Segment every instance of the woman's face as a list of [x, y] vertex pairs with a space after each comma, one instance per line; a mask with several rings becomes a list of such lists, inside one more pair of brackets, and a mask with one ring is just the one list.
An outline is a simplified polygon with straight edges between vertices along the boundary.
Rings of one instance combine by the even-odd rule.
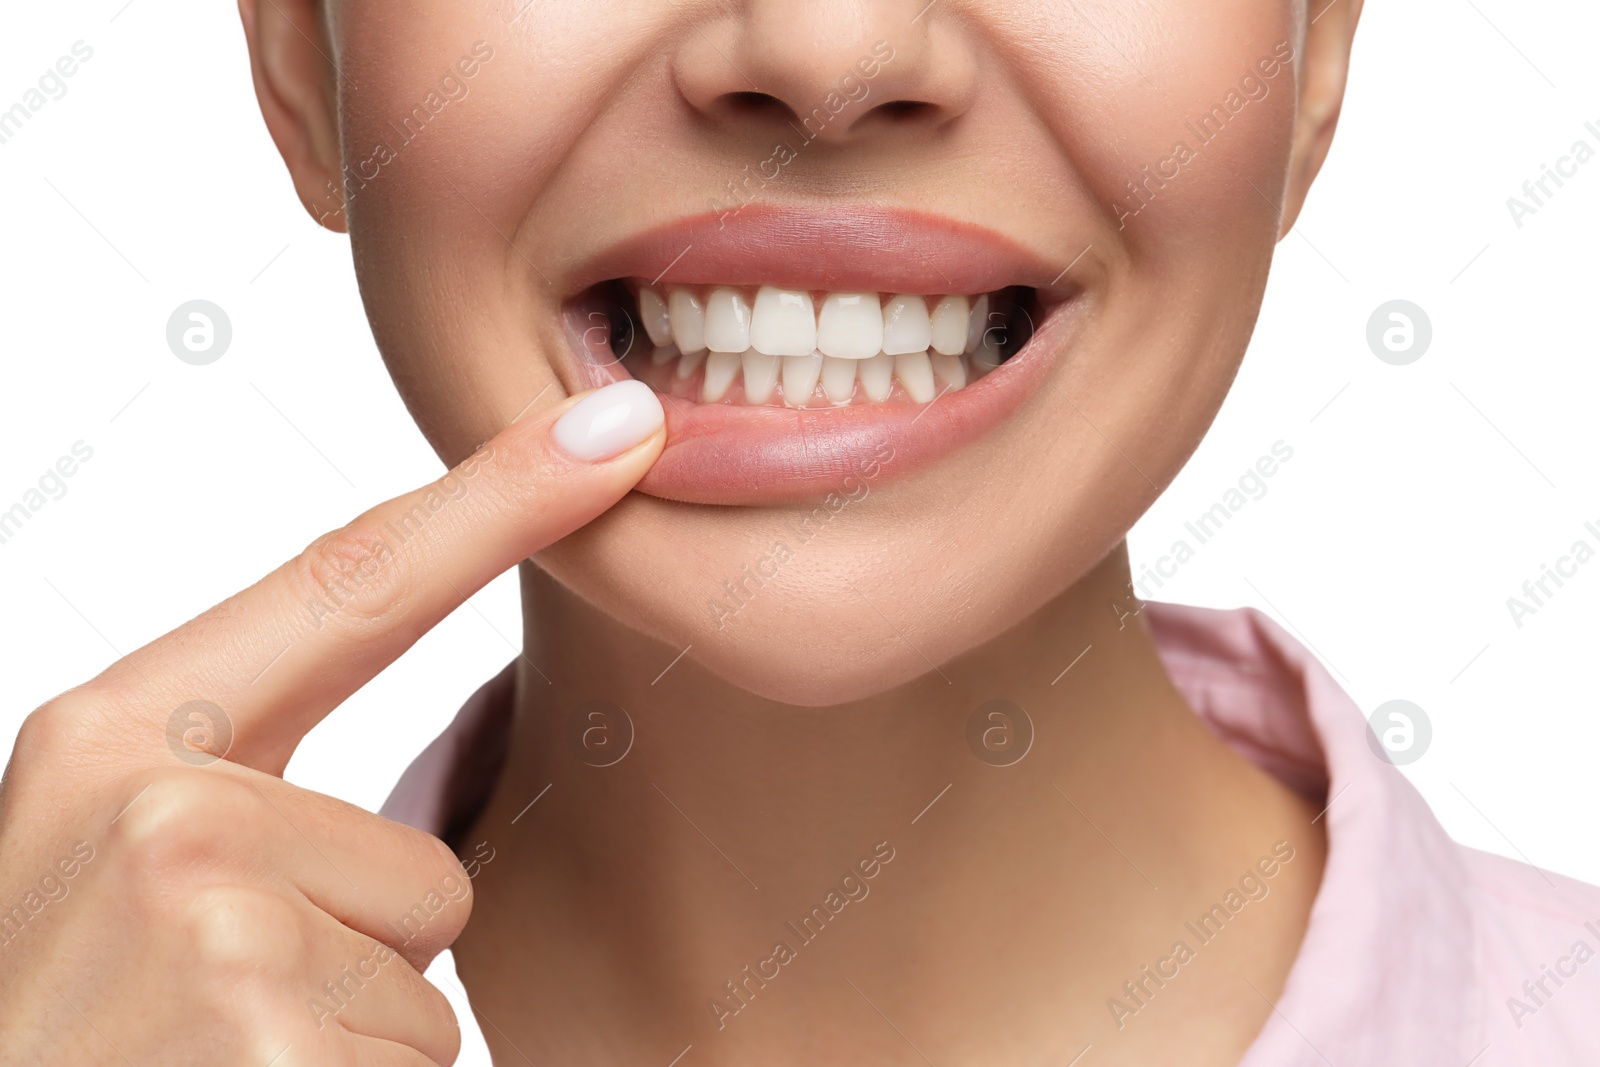
[[[349, 225], [363, 295], [383, 355], [418, 422], [443, 457], [454, 463], [516, 417], [618, 375], [635, 374], [668, 395], [671, 443], [641, 492], [537, 558], [547, 571], [590, 602], [757, 694], [799, 704], [841, 703], [906, 681], [1012, 627], [1103, 559], [1185, 462], [1216, 413], [1248, 343], [1276, 240], [1304, 194], [1305, 114], [1296, 120], [1307, 17], [1300, 0], [905, 0], [808, 2], [339, 0], [326, 15], [345, 195], [309, 162], [294, 167], [303, 200], [330, 226]], [[695, 347], [704, 331], [728, 354], [655, 356], [654, 337]]]

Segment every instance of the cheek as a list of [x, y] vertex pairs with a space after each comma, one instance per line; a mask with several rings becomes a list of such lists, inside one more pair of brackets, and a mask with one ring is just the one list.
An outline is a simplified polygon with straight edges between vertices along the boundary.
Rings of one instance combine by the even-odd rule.
[[540, 408], [566, 394], [542, 353], [569, 345], [548, 278], [559, 261], [560, 240], [531, 211], [586, 129], [623, 69], [650, 40], [643, 30], [631, 39], [617, 26], [649, 26], [627, 10], [644, 0], [623, 0], [612, 7], [618, 21], [598, 20], [578, 5], [539, 2], [419, 4], [350, 0], [338, 8], [341, 126], [351, 240], [361, 292], [379, 349], [419, 426], [446, 460], [459, 459], [541, 396]]
[[1294, 3], [1256, 0], [1173, 0], [1160, 6], [1159, 25], [1111, 0], [1085, 0], [1056, 27], [1070, 43], [1040, 62], [1036, 91], [1050, 99], [1054, 135], [1063, 144], [1088, 198], [1108, 221], [1112, 275], [1095, 326], [1095, 357], [1072, 361], [1061, 382], [1062, 392], [1078, 400], [1083, 412], [1127, 453], [1149, 498], [1180, 468], [1221, 405], [1254, 327], [1281, 221], [1276, 205], [1284, 192], [1297, 103], [1296, 68], [1299, 44]]
[[[1278, 58], [1298, 49], [1293, 3], [1283, 0], [1172, 0], [1135, 9], [1114, 0], [1076, 0], [1027, 37], [1035, 50], [1018, 67], [1054, 138], [1064, 148], [1087, 195], [1118, 228], [1118, 241], [1145, 269], [1176, 257], [1217, 256], [1244, 249], [1259, 254], [1258, 233], [1276, 227], [1273, 204], [1281, 190], [1296, 101], [1293, 69]], [[1258, 63], [1277, 63], [1276, 77], [1264, 78]]]

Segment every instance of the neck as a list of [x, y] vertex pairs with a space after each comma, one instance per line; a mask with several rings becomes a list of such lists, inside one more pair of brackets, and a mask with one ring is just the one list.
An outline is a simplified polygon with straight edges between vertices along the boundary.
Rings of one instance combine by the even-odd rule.
[[[585, 1033], [633, 1053], [693, 1043], [711, 1060], [807, 1058], [851, 1043], [881, 1051], [875, 1062], [921, 1061], [909, 1045], [935, 1045], [960, 1061], [1054, 1046], [1061, 1034], [1107, 1031], [1131, 1059], [1150, 1051], [1163, 1028], [1129, 1018], [1161, 1003], [1169, 1020], [1205, 1013], [1214, 985], [1200, 977], [1155, 985], [1143, 976], [1182, 939], [1212, 969], [1247, 970], [1268, 995], [1280, 985], [1303, 931], [1325, 850], [1313, 807], [1222, 745], [1175, 691], [1127, 585], [1126, 552], [1118, 550], [1068, 592], [1011, 631], [913, 682], [863, 701], [826, 709], [783, 706], [728, 686], [685, 656], [662, 674], [678, 651], [624, 628], [530, 566], [523, 572], [527, 640], [506, 767], [472, 834], [496, 849], [478, 882], [478, 905], [457, 959], [485, 1018], [527, 1018], [529, 1001], [545, 1005], [525, 1037], [549, 1052], [582, 1056]], [[1184, 926], [1209, 910], [1281, 840], [1294, 850], [1261, 906], [1217, 948], [1203, 948]], [[1259, 1002], [1214, 1043], [1240, 1053], [1269, 1009]], [[1003, 1036], [974, 1021], [1006, 1019]]]

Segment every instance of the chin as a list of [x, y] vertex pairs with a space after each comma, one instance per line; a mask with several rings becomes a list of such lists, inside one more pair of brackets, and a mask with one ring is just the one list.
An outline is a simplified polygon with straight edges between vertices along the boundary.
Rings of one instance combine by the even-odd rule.
[[[1053, 464], [1012, 479], [985, 475], [993, 453], [983, 448], [951, 457], [943, 466], [883, 487], [844, 507], [824, 529], [805, 542], [794, 531], [801, 508], [736, 508], [678, 504], [637, 492], [589, 526], [539, 554], [537, 565], [606, 620], [659, 642], [648, 664], [626, 669], [647, 677], [685, 650], [678, 681], [697, 669], [749, 695], [782, 705], [812, 707], [849, 705], [903, 686], [926, 686], [931, 700], [951, 692], [940, 668], [1004, 635], [1050, 602], [1071, 591], [1121, 544], [1124, 529], [1148, 504], [1154, 490], [1124, 477], [1117, 456], [1074, 438], [1060, 443], [1061, 455], [1077, 453], [1087, 483], [1075, 491], [1058, 483]], [[1038, 500], [1038, 507], [1008, 516], [993, 507], [1016, 494]], [[593, 639], [621, 643], [620, 635], [600, 633]], [[982, 700], [1006, 694], [962, 694]]]

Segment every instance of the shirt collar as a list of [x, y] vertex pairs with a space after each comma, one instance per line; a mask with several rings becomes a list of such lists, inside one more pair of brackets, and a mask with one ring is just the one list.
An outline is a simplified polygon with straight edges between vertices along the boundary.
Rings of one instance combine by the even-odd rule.
[[1274, 1011], [1240, 1067], [1284, 1067], [1288, 1065], [1467, 1064], [1483, 1050], [1472, 1007], [1477, 1000], [1474, 912], [1463, 887], [1469, 879], [1459, 850], [1406, 777], [1371, 745], [1366, 717], [1313, 656], [1270, 619], [1251, 609], [1223, 611], [1155, 604], [1146, 607], [1161, 657], [1187, 701], [1231, 746], [1296, 790], [1323, 797], [1329, 855], [1305, 937]]

